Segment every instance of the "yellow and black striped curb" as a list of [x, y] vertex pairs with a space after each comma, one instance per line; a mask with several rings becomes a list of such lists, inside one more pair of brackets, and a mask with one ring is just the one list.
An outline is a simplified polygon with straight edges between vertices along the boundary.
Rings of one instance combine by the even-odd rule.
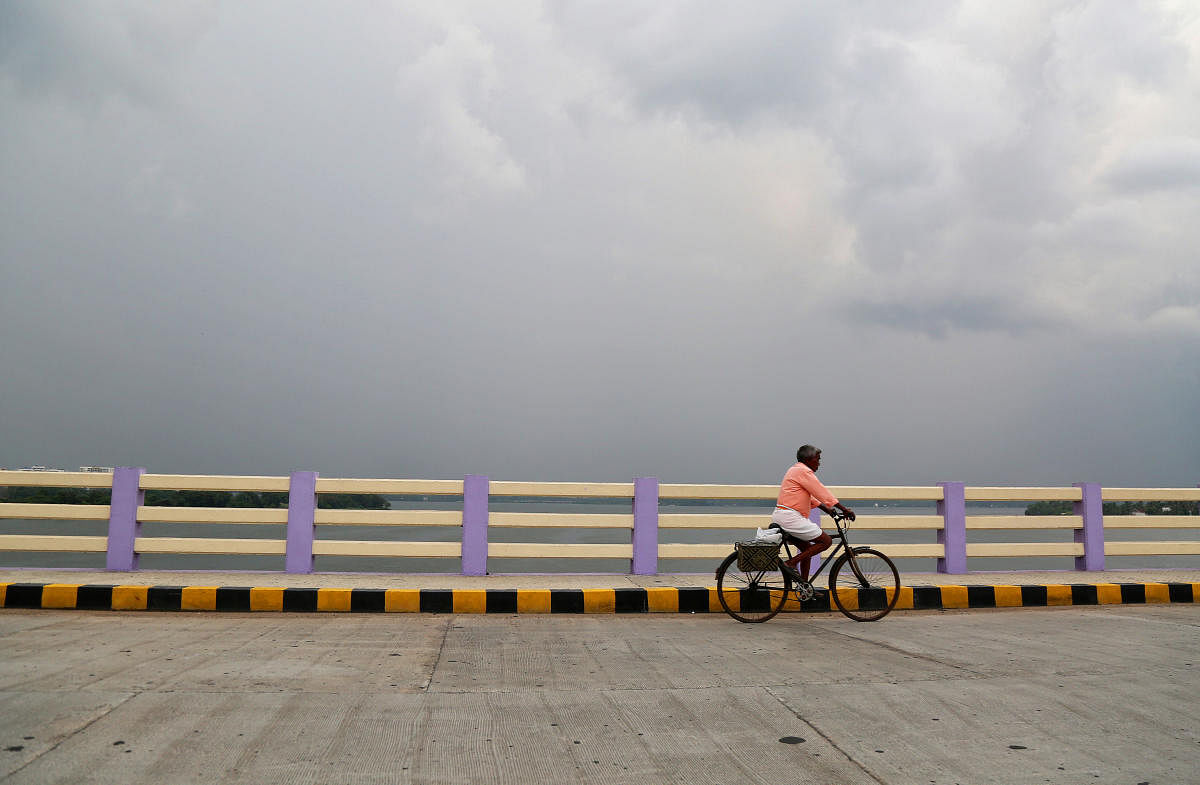
[[[401, 589], [67, 584], [63, 583], [0, 583], [0, 607], [96, 610], [354, 612], [493, 613], [692, 613], [723, 612], [715, 588], [693, 587], [522, 590], [518, 589]], [[1193, 603], [1200, 600], [1200, 583], [1169, 583], [934, 586], [902, 587], [895, 608], [921, 610], [1159, 603]], [[829, 593], [823, 593], [801, 604], [790, 599], [784, 610], [828, 613], [831, 609]], [[838, 589], [847, 607], [867, 607], [883, 599], [867, 590]]]

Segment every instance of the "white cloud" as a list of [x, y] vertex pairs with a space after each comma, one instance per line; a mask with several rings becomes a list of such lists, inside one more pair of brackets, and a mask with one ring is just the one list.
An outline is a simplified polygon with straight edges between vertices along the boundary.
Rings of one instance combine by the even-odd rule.
[[448, 191], [463, 192], [478, 188], [488, 192], [516, 191], [525, 187], [526, 177], [523, 167], [511, 155], [508, 144], [487, 122], [490, 106], [503, 89], [502, 78], [493, 60], [493, 47], [476, 27], [465, 24], [454, 24], [446, 32], [443, 40], [429, 47], [415, 62], [400, 71], [397, 88], [403, 101], [425, 119], [421, 140], [423, 148], [435, 152], [446, 165], [443, 185]]
[[[785, 226], [798, 227], [813, 248], [843, 247], [841, 274], [822, 274], [821, 286], [854, 293], [883, 320], [901, 329], [908, 313], [912, 328], [1028, 330], [1031, 324], [1092, 331], [1100, 324], [1134, 332], [1150, 328], [1146, 316], [1179, 276], [1173, 242], [1196, 248], [1189, 231], [1166, 233], [1136, 205], [1113, 199], [1108, 182], [1122, 188], [1188, 185], [1194, 176], [1190, 143], [1155, 141], [1200, 120], [1193, 77], [1200, 54], [1195, 8], [1119, 3], [960, 3], [951, 14], [942, 6], [844, 8], [760, 4], [754, 14], [726, 14], [705, 4], [679, 2], [645, 11], [564, 5], [555, 18], [569, 44], [600, 62], [632, 98], [640, 129], [651, 129], [668, 117], [680, 126], [680, 138], [702, 139], [723, 128], [723, 158], [735, 162], [783, 155], [789, 135], [826, 163], [815, 181], [780, 167], [775, 182], [788, 181], [807, 207], [796, 211], [824, 217], [824, 227], [783, 220], [756, 227], [751, 246], [760, 258], [789, 256]], [[1080, 271], [1081, 248], [1068, 246], [1083, 216], [1113, 213], [1099, 231], [1118, 242]], [[710, 171], [713, 190], [739, 193], [744, 167]], [[754, 195], [720, 218], [731, 228], [757, 208]], [[1188, 206], [1186, 193], [1155, 207], [1172, 215]], [[1116, 295], [1128, 276], [1144, 283], [1136, 297]], [[706, 189], [686, 198], [696, 207], [713, 198]], [[788, 211], [786, 198], [774, 198], [776, 218]], [[697, 236], [720, 232], [708, 220]], [[766, 180], [749, 190], [771, 194]], [[713, 153], [697, 143], [697, 157]]]

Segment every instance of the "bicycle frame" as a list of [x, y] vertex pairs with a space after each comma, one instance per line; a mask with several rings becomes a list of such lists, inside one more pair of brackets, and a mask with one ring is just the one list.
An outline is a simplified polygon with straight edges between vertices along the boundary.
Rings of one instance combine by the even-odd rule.
[[[821, 554], [821, 562], [819, 568], [809, 576], [809, 584], [815, 584], [817, 578], [826, 567], [834, 563], [843, 550], [852, 553], [852, 547], [846, 539], [847, 526], [843, 526], [843, 518], [836, 516], [831, 516], [837, 529], [837, 534], [830, 534], [830, 537], [836, 541], [834, 548], [827, 554]], [[785, 533], [782, 544], [787, 555], [784, 561], [795, 556], [798, 551], [793, 552], [793, 544], [789, 535]], [[857, 564], [852, 561], [851, 566], [857, 577], [862, 578], [858, 570]]]

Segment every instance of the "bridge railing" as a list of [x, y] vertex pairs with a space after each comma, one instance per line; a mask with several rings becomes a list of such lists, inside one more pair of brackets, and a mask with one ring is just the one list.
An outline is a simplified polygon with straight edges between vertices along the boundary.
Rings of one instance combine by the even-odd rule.
[[[92, 535], [8, 534], [0, 536], [0, 550], [8, 551], [106, 553], [108, 536]], [[110, 520], [110, 505], [19, 503], [0, 503], [0, 519], [29, 519], [43, 521], [59, 520], [89, 522]], [[16, 486], [66, 488], [111, 488], [114, 474], [104, 472], [48, 472], [0, 471], [0, 486]]]
[[[1200, 515], [1161, 515], [1104, 515], [1104, 529], [1118, 535], [1133, 532], [1140, 534], [1148, 530], [1179, 530], [1183, 529], [1200, 530]], [[1114, 537], [1106, 540], [1104, 548], [1106, 554], [1116, 556], [1171, 556], [1194, 555], [1200, 552], [1199, 543], [1193, 541], [1172, 539], [1118, 539]], [[1104, 488], [1098, 490], [1104, 502], [1194, 502], [1200, 499], [1200, 489], [1182, 488]]]
[[[287, 572], [313, 572], [318, 557], [425, 558], [460, 560], [463, 574], [485, 575], [491, 560], [534, 559], [548, 572], [566, 572], [581, 559], [624, 560], [633, 574], [658, 574], [660, 559], [688, 560], [703, 570], [730, 551], [729, 543], [766, 522], [767, 512], [668, 512], [683, 503], [760, 503], [768, 511], [778, 494], [778, 485], [712, 485], [659, 483], [655, 478], [637, 478], [632, 483], [496, 482], [475, 474], [456, 480], [322, 478], [312, 472], [296, 472], [289, 476], [153, 475], [139, 468], [121, 467], [112, 473], [0, 471], [0, 486], [111, 488], [110, 505], [0, 503], [0, 519], [107, 522], [107, 534], [0, 534], [0, 551], [105, 553], [108, 570], [136, 570], [142, 554], [282, 556]], [[855, 530], [913, 533], [918, 542], [888, 543], [883, 548], [894, 558], [936, 558], [939, 572], [967, 573], [970, 558], [1070, 557], [1078, 570], [1104, 570], [1106, 556], [1200, 556], [1200, 541], [1164, 538], [1126, 539], [1129, 531], [1200, 529], [1200, 515], [1102, 515], [1103, 501], [1198, 502], [1200, 488], [1105, 488], [1083, 482], [1071, 487], [981, 487], [948, 482], [932, 486], [831, 486], [842, 500], [929, 503], [936, 514], [860, 515]], [[196, 507], [147, 506], [143, 501], [147, 490], [287, 493], [288, 508]], [[324, 509], [317, 504], [322, 493], [434, 498], [459, 505], [457, 509]], [[966, 515], [967, 502], [1067, 501], [1075, 507], [1070, 515]], [[603, 530], [630, 532], [618, 542], [538, 542], [536, 534], [518, 541], [488, 538], [490, 530], [581, 532]], [[149, 536], [142, 524], [246, 525], [247, 537]], [[489, 507], [513, 500], [607, 501], [629, 512], [598, 512], [582, 502], [568, 512], [501, 511]], [[395, 527], [396, 535], [374, 539], [335, 539], [324, 536], [340, 527]], [[1063, 532], [1062, 541], [994, 541], [988, 532]], [[405, 526], [440, 532], [437, 539], [405, 539]], [[256, 527], [267, 527], [276, 537], [255, 536]], [[693, 542], [699, 534], [712, 535], [720, 542]]]

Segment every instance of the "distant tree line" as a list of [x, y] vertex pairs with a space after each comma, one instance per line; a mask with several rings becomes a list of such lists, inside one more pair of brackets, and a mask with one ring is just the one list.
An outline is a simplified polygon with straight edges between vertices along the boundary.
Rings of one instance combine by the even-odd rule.
[[[287, 508], [289, 494], [280, 492], [260, 492], [244, 491], [234, 492], [179, 490], [146, 490], [144, 505], [149, 506], [179, 507]], [[6, 494], [0, 494], [4, 501], [14, 503], [109, 505], [112, 490], [104, 488], [95, 489], [40, 487], [9, 487]], [[390, 505], [386, 498], [377, 494], [327, 494], [318, 494], [318, 507], [328, 509], [389, 509]]]
[[[1200, 502], [1160, 502], [1156, 501], [1144, 502], [1125, 501], [1127, 502], [1103, 502], [1102, 507], [1103, 514], [1116, 516], [1140, 514], [1153, 515], [1200, 515]], [[1073, 503], [1069, 501], [1039, 501], [1031, 504], [1026, 508], [1025, 515], [1067, 515], [1073, 513]]]

